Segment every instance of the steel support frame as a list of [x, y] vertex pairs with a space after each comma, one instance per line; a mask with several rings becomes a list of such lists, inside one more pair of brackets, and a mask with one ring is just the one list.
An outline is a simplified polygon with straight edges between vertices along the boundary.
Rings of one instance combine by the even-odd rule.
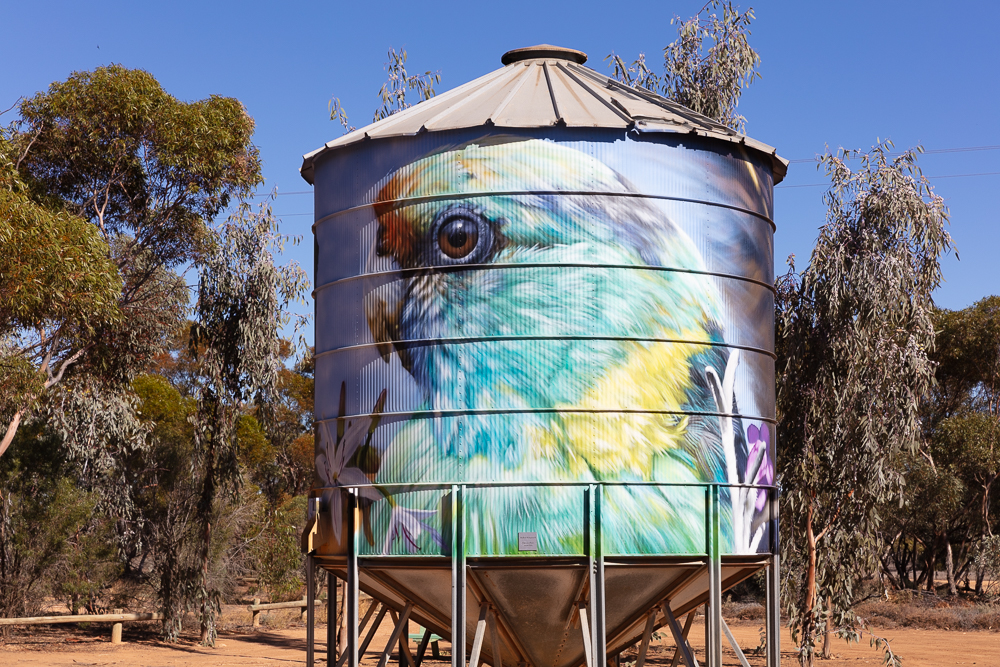
[[337, 599], [339, 587], [339, 580], [332, 571], [327, 571], [327, 667], [335, 667], [336, 661], [339, 656], [337, 655], [338, 639], [337, 635], [338, 631], [338, 603]]
[[360, 588], [358, 566], [358, 552], [357, 537], [358, 515], [357, 490], [353, 488], [348, 491], [346, 499], [348, 510], [347, 515], [348, 521], [346, 538], [348, 543], [347, 556], [347, 579], [345, 609], [346, 607], [347, 647], [347, 658], [346, 667], [359, 667], [359, 594]]
[[[604, 667], [608, 662], [607, 643], [605, 582], [605, 562], [601, 537], [601, 510], [604, 484], [587, 485], [585, 492], [585, 519], [589, 600], [579, 609], [586, 628], [588, 667]], [[345, 489], [347, 512], [347, 575], [344, 605], [347, 635], [346, 656], [336, 659], [336, 583], [329, 585], [327, 666], [359, 667], [359, 549], [357, 532], [359, 524], [357, 488]], [[468, 568], [465, 550], [464, 484], [455, 484], [445, 499], [445, 506], [450, 510], [452, 590], [451, 601], [452, 667], [479, 667], [467, 663], [466, 629]], [[706, 608], [706, 667], [722, 667], [723, 621], [721, 615], [721, 486], [712, 484], [706, 490], [706, 546], [709, 592]], [[780, 639], [778, 511], [777, 490], [768, 489], [770, 532], [769, 537], [771, 556], [767, 569], [767, 600], [766, 621], [767, 643], [767, 667], [780, 667]], [[308, 585], [307, 666], [314, 667], [314, 557], [307, 555]], [[334, 574], [328, 578], [335, 582]]]
[[707, 490], [706, 497], [707, 511], [706, 542], [709, 588], [708, 600], [706, 604], [706, 667], [722, 667], [721, 567], [721, 550], [720, 491], [719, 486], [713, 484]]
[[315, 560], [311, 553], [306, 555], [306, 667], [314, 667], [315, 649]]
[[465, 527], [464, 522], [464, 485], [452, 485], [450, 503], [451, 517], [451, 555], [452, 577], [451, 615], [452, 667], [466, 667], [466, 637], [467, 571], [464, 538]]
[[694, 610], [690, 613], [682, 631], [673, 613], [670, 600], [667, 600], [662, 603], [661, 608], [663, 612], [674, 639], [676, 646], [675, 654], [670, 667], [677, 667], [679, 661], [682, 657], [687, 667], [699, 667], [693, 651], [687, 639], [690, 626], [694, 616]]
[[768, 489], [768, 496], [770, 531], [770, 549], [771, 557], [766, 570], [766, 667], [780, 667], [780, 554], [779, 527], [779, 505], [777, 489]]
[[722, 629], [738, 659], [741, 663], [741, 667], [750, 667], [750, 666], [741, 648], [724, 619], [722, 619], [721, 622]]
[[[399, 643], [400, 651], [400, 663], [404, 662], [411, 667], [416, 667], [413, 657], [409, 650], [408, 639], [405, 632], [413, 606], [412, 601], [407, 601], [403, 609], [398, 616], [394, 610], [390, 609], [389, 613], [393, 623], [393, 629], [389, 639], [379, 659], [378, 667], [387, 667], [392, 650]], [[377, 627], [377, 623], [372, 626], [373, 631]]]
[[[688, 639], [689, 634], [697, 611], [693, 610], [687, 614], [684, 626], [682, 630], [680, 639], [674, 639], [677, 645], [671, 663], [670, 667], [678, 667], [680, 661], [684, 650], [691, 652], [692, 656], [692, 663], [693, 667], [698, 667], [696, 660], [694, 660]], [[665, 604], [666, 609], [669, 609], [669, 600]], [[671, 628], [672, 634], [675, 628]]]
[[592, 667], [604, 667], [607, 662], [607, 646], [605, 588], [605, 565], [602, 540], [601, 510], [603, 491], [603, 485], [591, 484], [587, 490], [587, 547], [588, 569], [590, 581], [590, 623]]

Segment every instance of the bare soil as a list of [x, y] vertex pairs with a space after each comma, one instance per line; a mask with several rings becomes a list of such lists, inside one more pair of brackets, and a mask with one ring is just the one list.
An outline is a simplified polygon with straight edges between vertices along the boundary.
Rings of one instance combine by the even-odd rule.
[[[193, 635], [184, 637], [178, 644], [165, 644], [157, 639], [156, 624], [134, 623], [125, 625], [123, 644], [110, 644], [110, 624], [94, 624], [87, 629], [68, 626], [39, 626], [14, 630], [0, 648], [0, 666], [45, 667], [119, 666], [124, 667], [232, 667], [305, 665], [305, 629], [294, 612], [266, 619], [264, 627], [257, 629], [250, 627], [249, 613], [240, 607], [227, 608], [223, 616], [224, 626], [215, 648], [199, 647]], [[1000, 632], [987, 630], [954, 630], [899, 627], [881, 630], [876, 627], [880, 634], [890, 639], [896, 652], [903, 657], [905, 667], [928, 667], [942, 665], [972, 665], [1000, 667]], [[881, 652], [869, 646], [866, 636], [861, 644], [835, 643], [833, 660], [817, 662], [821, 667], [836, 667], [884, 664]], [[764, 657], [753, 655], [751, 650], [759, 644], [759, 621], [733, 619], [729, 624], [752, 666], [763, 667]], [[665, 634], [651, 645], [647, 663], [654, 667], [664, 667], [670, 664], [673, 654], [673, 643]], [[387, 617], [363, 660], [366, 667], [375, 667], [392, 629]], [[692, 642], [700, 663], [704, 664], [704, 625], [696, 621], [692, 628]], [[325, 624], [317, 627], [316, 665], [326, 665]], [[785, 629], [782, 638], [782, 661], [790, 667], [796, 663], [790, 637]], [[441, 641], [442, 661], [425, 660], [426, 667], [445, 667], [450, 664], [450, 645]], [[734, 652], [726, 645], [723, 664], [735, 667], [739, 664]], [[397, 664], [395, 653], [391, 665]]]

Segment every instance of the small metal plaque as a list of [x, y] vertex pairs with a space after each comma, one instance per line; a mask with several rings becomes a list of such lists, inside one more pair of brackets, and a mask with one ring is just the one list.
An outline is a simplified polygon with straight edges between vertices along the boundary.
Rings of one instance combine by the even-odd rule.
[[537, 538], [537, 532], [518, 532], [518, 547], [519, 551], [538, 551]]

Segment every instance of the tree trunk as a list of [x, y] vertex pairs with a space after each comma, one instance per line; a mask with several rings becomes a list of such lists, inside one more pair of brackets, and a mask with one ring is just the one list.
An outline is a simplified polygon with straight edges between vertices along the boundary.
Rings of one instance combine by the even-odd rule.
[[24, 414], [23, 410], [16, 412], [9, 423], [2, 441], [0, 441], [0, 455], [1, 457], [11, 444], [18, 429], [20, 423]]
[[830, 659], [832, 655], [832, 630], [831, 626], [832, 622], [832, 597], [827, 595], [826, 624], [825, 622], [824, 636], [821, 657], [824, 659]]
[[935, 590], [934, 584], [935, 568], [935, 553], [929, 546], [925, 553], [926, 567], [926, 573], [927, 577], [926, 582], [926, 591], [931, 592]]
[[816, 597], [817, 549], [815, 532], [813, 524], [813, 508], [811, 502], [807, 505], [806, 520], [806, 531], [808, 560], [805, 595], [805, 603], [803, 607], [802, 638], [801, 637], [802, 646], [809, 646], [811, 650], [800, 653], [800, 664], [804, 667], [813, 667], [814, 663], [814, 637], [815, 633], [814, 616]]
[[346, 582], [338, 582], [338, 588], [341, 589], [341, 598], [337, 622], [338, 626], [337, 655], [338, 660], [343, 655], [347, 648], [347, 629], [346, 622], [347, 600], [347, 587]]
[[208, 580], [210, 553], [211, 522], [205, 522], [203, 537], [204, 543], [203, 547], [202, 568], [202, 584], [204, 596], [201, 605], [201, 627], [200, 644], [207, 645], [214, 642], [210, 642], [210, 633], [212, 622], [209, 606], [210, 602], [208, 596]]
[[216, 402], [212, 413], [214, 420], [208, 439], [206, 455], [205, 474], [202, 496], [199, 502], [198, 513], [203, 524], [201, 595], [201, 635], [200, 644], [205, 645], [213, 644], [214, 616], [209, 593], [209, 567], [211, 550], [210, 546], [212, 531], [211, 521], [216, 489], [215, 484], [215, 451], [221, 409]]
[[946, 539], [946, 567], [949, 590], [949, 595], [954, 596], [958, 594], [955, 577], [952, 546], [950, 540]]

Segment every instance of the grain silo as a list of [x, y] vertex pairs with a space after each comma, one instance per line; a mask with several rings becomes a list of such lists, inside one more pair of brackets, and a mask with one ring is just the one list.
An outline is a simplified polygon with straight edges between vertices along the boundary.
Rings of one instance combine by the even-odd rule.
[[349, 647], [343, 664], [355, 667], [367, 619], [358, 619], [357, 594], [363, 589], [400, 620], [410, 619], [454, 642], [453, 666], [480, 660], [497, 667], [595, 667], [637, 642], [644, 648], [653, 629], [666, 625], [685, 650], [679, 618], [707, 604], [707, 664], [719, 665], [722, 638], [721, 593], [761, 569], [768, 569], [769, 665], [777, 665], [777, 519], [774, 487], [773, 188], [787, 168], [773, 149], [646, 90], [629, 88], [584, 66], [585, 54], [544, 45], [507, 52], [503, 68], [332, 142], [304, 157], [302, 176], [315, 186], [315, 242], [317, 475], [308, 545], [310, 561], [348, 582]]

